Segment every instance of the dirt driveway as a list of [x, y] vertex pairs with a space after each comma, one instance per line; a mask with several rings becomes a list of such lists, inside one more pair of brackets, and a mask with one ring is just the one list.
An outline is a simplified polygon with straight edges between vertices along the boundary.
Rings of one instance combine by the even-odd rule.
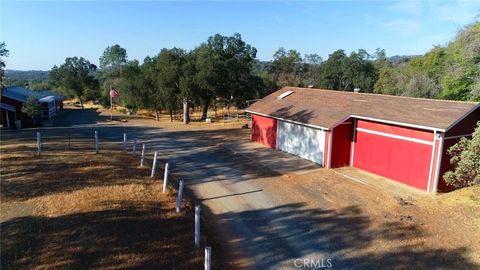
[[[123, 132], [147, 144], [147, 152], [159, 151], [161, 162], [169, 162], [173, 172], [185, 180], [187, 186], [203, 204], [203, 212], [218, 230], [219, 236], [225, 244], [225, 249], [233, 262], [227, 268], [264, 269], [297, 269], [301, 268], [368, 269], [388, 268], [401, 269], [471, 269], [480, 267], [478, 219], [468, 218], [451, 207], [444, 207], [436, 198], [406, 194], [402, 197], [371, 186], [358, 183], [331, 170], [323, 169], [312, 163], [285, 153], [266, 149], [252, 151], [246, 155], [229, 146], [234, 142], [248, 146], [249, 130], [239, 129], [240, 124], [224, 125], [193, 124], [186, 127], [181, 124], [138, 119], [131, 118], [127, 123], [115, 123], [64, 128], [51, 128], [43, 130], [46, 138], [64, 137], [67, 132], [73, 136], [93, 136], [93, 130], [99, 130], [101, 140], [121, 141]], [[34, 130], [14, 133], [34, 137]], [[478, 218], [478, 207], [468, 214]], [[1, 136], [8, 142], [9, 133]], [[472, 201], [480, 199], [473, 194]]]

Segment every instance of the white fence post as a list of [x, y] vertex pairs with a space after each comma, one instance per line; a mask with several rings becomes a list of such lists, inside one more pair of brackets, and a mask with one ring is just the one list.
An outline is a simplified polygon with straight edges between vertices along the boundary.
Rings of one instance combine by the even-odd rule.
[[99, 154], [99, 146], [98, 133], [99, 132], [95, 131], [95, 135], [94, 136], [95, 140], [95, 144], [96, 154]]
[[151, 177], [152, 179], [155, 175], [155, 174], [157, 163], [157, 151], [154, 152], [154, 156], [153, 163], [151, 173]]
[[132, 149], [132, 156], [135, 156], [136, 154], [137, 139], [134, 139], [134, 141]]
[[178, 195], [177, 199], [176, 212], [179, 213], [181, 209], [182, 203], [183, 192], [184, 186], [184, 181], [182, 180], [180, 180], [179, 185]]
[[195, 208], [195, 236], [194, 234], [195, 240], [195, 247], [198, 248], [200, 247], [200, 205], [196, 205]]
[[41, 135], [41, 133], [39, 132], [37, 132], [37, 155], [40, 155], [42, 150]]
[[143, 143], [141, 155], [141, 161], [140, 166], [142, 167], [144, 166], [144, 162], [145, 154], [146, 147], [145, 143]]
[[164, 179], [163, 186], [163, 193], [165, 193], [167, 188], [168, 180], [169, 165], [168, 161], [165, 165]]
[[204, 269], [207, 270], [211, 270], [211, 248], [212, 247], [209, 246], [205, 247], [205, 260]]
[[125, 132], [123, 135], [123, 150], [126, 154], [127, 148], [127, 135]]

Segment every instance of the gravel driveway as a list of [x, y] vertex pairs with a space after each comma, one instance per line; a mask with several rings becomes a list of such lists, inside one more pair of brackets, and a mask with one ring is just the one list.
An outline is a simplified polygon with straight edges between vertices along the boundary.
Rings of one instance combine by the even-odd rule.
[[[126, 123], [104, 124], [85, 123], [87, 125], [41, 129], [47, 140], [68, 133], [72, 136], [93, 137], [93, 130], [99, 130], [100, 140], [121, 142], [123, 133], [147, 143], [147, 153], [151, 156], [153, 151], [159, 151], [161, 164], [168, 161], [174, 173], [185, 180], [187, 186], [203, 204], [202, 212], [217, 230], [219, 237], [225, 244], [225, 252], [232, 262], [225, 268], [264, 269], [306, 269], [331, 268], [335, 269], [418, 268], [473, 268], [477, 266], [471, 261], [471, 252], [459, 238], [460, 245], [447, 247], [422, 241], [435, 230], [421, 225], [423, 216], [401, 218], [402, 211], [417, 213], [418, 207], [414, 204], [401, 205], [394, 197], [369, 187], [356, 183], [307, 161], [282, 152], [265, 149], [251, 151], [248, 156], [240, 155], [221, 140], [215, 138], [226, 137], [233, 132], [239, 133], [239, 129], [203, 130], [180, 130], [167, 128], [168, 123], [155, 127], [149, 127], [130, 121]], [[12, 136], [30, 136], [34, 141], [36, 129], [1, 133], [3, 141]]]

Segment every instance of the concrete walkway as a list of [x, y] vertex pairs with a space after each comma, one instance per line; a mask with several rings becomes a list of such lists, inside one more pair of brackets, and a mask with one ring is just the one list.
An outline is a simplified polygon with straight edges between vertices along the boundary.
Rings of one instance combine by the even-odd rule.
[[231, 142], [223, 143], [221, 146], [229, 150], [236, 155], [241, 155], [253, 162], [261, 162], [262, 166], [269, 168], [281, 174], [294, 173], [300, 174], [314, 171], [323, 168], [320, 165], [294, 155], [268, 148], [263, 145], [245, 140], [235, 142]]

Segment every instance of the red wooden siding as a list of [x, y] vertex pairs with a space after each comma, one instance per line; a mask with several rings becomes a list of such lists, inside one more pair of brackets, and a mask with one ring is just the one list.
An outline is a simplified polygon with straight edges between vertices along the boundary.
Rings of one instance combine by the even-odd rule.
[[[384, 136], [380, 134], [373, 134], [362, 131], [356, 131], [354, 151], [353, 166], [409, 185], [423, 190], [427, 190], [430, 170], [432, 151], [432, 145], [424, 144], [417, 142]], [[380, 132], [433, 142], [433, 133], [429, 132], [395, 126], [386, 125], [367, 121], [357, 120], [357, 127], [369, 130]]]
[[274, 149], [276, 148], [277, 126], [277, 120], [272, 118], [262, 116], [253, 114], [252, 117], [252, 141], [258, 142], [267, 146]]
[[353, 120], [350, 119], [338, 126], [333, 129], [332, 148], [331, 167], [333, 168], [337, 167], [348, 166], [350, 162], [350, 158], [351, 144], [353, 137]]
[[433, 132], [428, 132], [421, 130], [416, 129], [397, 126], [393, 125], [385, 124], [369, 121], [361, 120], [357, 120], [357, 128], [364, 128], [390, 134], [393, 134], [412, 138], [429, 141], [433, 141], [434, 136]]

